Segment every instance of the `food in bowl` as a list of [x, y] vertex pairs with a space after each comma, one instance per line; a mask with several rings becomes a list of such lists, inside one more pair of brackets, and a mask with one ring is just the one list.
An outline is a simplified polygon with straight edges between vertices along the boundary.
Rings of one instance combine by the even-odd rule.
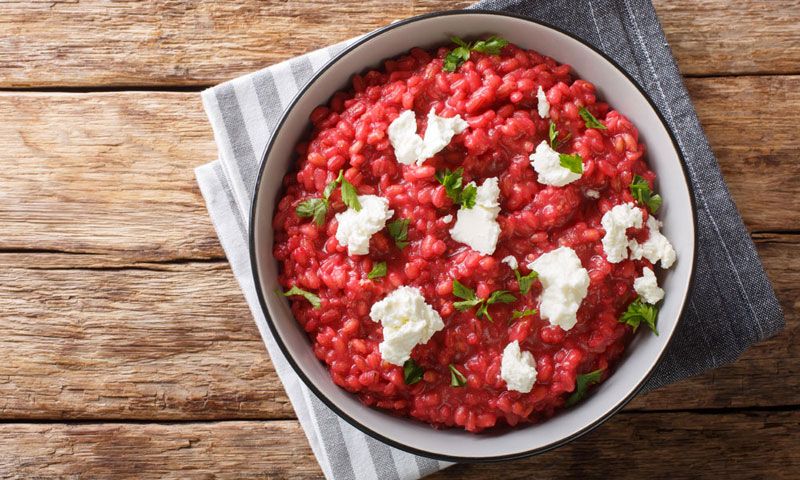
[[664, 295], [653, 270], [672, 266], [676, 255], [655, 216], [662, 200], [652, 189], [655, 175], [647, 165], [636, 127], [623, 115], [597, 99], [593, 84], [573, 77], [569, 66], [494, 37], [467, 43], [459, 39], [432, 52], [415, 47], [406, 55], [385, 61], [381, 68], [353, 76], [351, 87], [311, 112], [311, 133], [296, 146], [296, 168], [284, 177], [285, 189], [274, 213], [274, 256], [281, 266], [279, 281], [297, 319], [336, 384], [358, 396], [366, 404], [429, 423], [435, 427], [460, 427], [472, 432], [498, 426], [538, 422], [580, 401], [591, 386], [606, 379], [641, 323], [656, 332], [657, 305]]

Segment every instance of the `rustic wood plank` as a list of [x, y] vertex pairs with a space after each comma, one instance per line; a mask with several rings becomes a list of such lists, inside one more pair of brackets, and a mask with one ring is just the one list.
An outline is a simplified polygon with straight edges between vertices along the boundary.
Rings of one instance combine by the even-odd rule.
[[21, 94], [0, 93], [0, 139], [6, 161], [0, 172], [0, 224], [4, 225], [0, 250], [34, 249], [98, 254], [138, 261], [190, 258], [197, 259], [219, 258], [223, 256], [194, 178], [193, 168], [217, 157], [213, 137], [197, 94], [137, 92], [133, 93], [55, 94]]
[[122, 419], [290, 418], [294, 415], [227, 263], [184, 263], [176, 265], [153, 265], [134, 269], [93, 267], [93, 256], [84, 256], [87, 263], [76, 267], [74, 255], [32, 255], [0, 254], [0, 305], [4, 305], [0, 320], [4, 333], [0, 339], [0, 419], [30, 418], [35, 419], [85, 418]]
[[[214, 84], [297, 55], [375, 29], [397, 19], [433, 11], [468, 6], [472, 1], [416, 0], [394, 0], [382, 2], [338, 2], [329, 0], [256, 2], [244, 0], [225, 2], [105, 2], [101, 1], [79, 2], [59, 0], [44, 2], [5, 2], [0, 20], [0, 87], [193, 86]], [[730, 3], [724, 0], [659, 0], [654, 2], [668, 39], [684, 75], [710, 75], [800, 72], [800, 4], [797, 0], [747, 1]]]
[[[299, 425], [294, 421], [235, 421], [212, 423], [165, 424], [7, 424], [0, 426], [0, 475], [6, 477], [147, 478], [320, 478], [321, 474]], [[711, 415], [687, 413], [620, 414], [587, 436], [559, 449], [531, 458], [502, 464], [503, 478], [528, 479], [534, 471], [537, 478], [633, 479], [659, 477], [669, 470], [669, 478], [717, 478], [730, 475], [734, 464], [737, 478], [793, 478], [800, 465], [800, 453], [796, 447], [796, 433], [800, 425], [800, 412], [758, 412]], [[492, 479], [499, 469], [498, 464], [455, 465], [430, 479]]]
[[[91, 255], [47, 254], [0, 254], [0, 304], [5, 306], [0, 325], [0, 419], [177, 419], [290, 418], [294, 416], [235, 282], [225, 263], [138, 264], [136, 268], [108, 267]], [[800, 405], [800, 236], [773, 235], [758, 239], [759, 250], [786, 310], [788, 329], [779, 336], [750, 349], [739, 362], [702, 376], [661, 389], [635, 400], [630, 409], [676, 409]]]
[[255, 422], [240, 422], [165, 424], [6, 424], [0, 426], [0, 475], [4, 478], [104, 478], [108, 479], [137, 478], [185, 479], [190, 478], [269, 478], [292, 479], [322, 478], [322, 473], [312, 454], [302, 430], [296, 421]]
[[[217, 156], [213, 138], [196, 94], [139, 92], [78, 94], [0, 93], [0, 140], [8, 160], [0, 173], [0, 222], [3, 226], [0, 250], [34, 249], [95, 254], [108, 264], [123, 265], [139, 262], [222, 258], [222, 254], [194, 179], [192, 168]], [[733, 195], [749, 228], [757, 231], [790, 229], [800, 227], [800, 210], [786, 207], [786, 200], [800, 196], [800, 185], [788, 174], [800, 152], [794, 125], [800, 98], [800, 76], [779, 77], [740, 77], [720, 79], [690, 79], [688, 85]]]
[[[695, 78], [686, 80], [686, 84], [710, 143], [718, 159], [725, 180], [748, 228], [752, 230], [785, 230], [800, 228], [800, 210], [789, 207], [792, 202], [797, 203], [798, 186], [791, 172], [795, 161], [800, 155], [800, 142], [795, 124], [800, 103], [800, 76], [776, 76], [772, 77], [745, 77], [706, 79]], [[787, 215], [779, 222], [764, 220], [774, 215], [776, 211], [787, 211]]]

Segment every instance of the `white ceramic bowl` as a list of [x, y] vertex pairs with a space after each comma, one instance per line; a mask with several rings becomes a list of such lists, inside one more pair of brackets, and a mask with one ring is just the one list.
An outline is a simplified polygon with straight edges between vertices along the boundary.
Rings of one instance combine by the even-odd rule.
[[[260, 302], [277, 342], [298, 374], [313, 392], [341, 417], [366, 433], [400, 449], [438, 459], [456, 461], [486, 461], [516, 458], [542, 452], [570, 441], [599, 425], [628, 402], [644, 383], [664, 352], [677, 326], [691, 283], [695, 253], [695, 218], [690, 188], [674, 138], [652, 102], [635, 82], [603, 54], [566, 33], [525, 18], [489, 12], [453, 11], [417, 17], [398, 22], [365, 36], [330, 61], [297, 96], [285, 113], [266, 149], [253, 201], [250, 224], [251, 261]], [[535, 50], [572, 66], [577, 76], [596, 84], [599, 97], [624, 114], [636, 125], [647, 148], [647, 162], [658, 175], [657, 188], [665, 200], [658, 215], [664, 224], [663, 231], [673, 244], [679, 258], [674, 267], [659, 277], [666, 294], [658, 321], [659, 336], [642, 330], [634, 339], [613, 374], [583, 402], [558, 414], [543, 423], [487, 433], [473, 434], [457, 428], [438, 430], [415, 420], [397, 417], [365, 406], [354, 396], [333, 383], [326, 368], [315, 357], [308, 337], [293, 317], [287, 301], [272, 293], [277, 287], [278, 265], [272, 255], [273, 240], [272, 219], [283, 176], [294, 160], [293, 147], [308, 129], [310, 112], [348, 84], [350, 76], [415, 47], [430, 47], [446, 44], [450, 35], [472, 38], [489, 34], [497, 34], [522, 47]]]

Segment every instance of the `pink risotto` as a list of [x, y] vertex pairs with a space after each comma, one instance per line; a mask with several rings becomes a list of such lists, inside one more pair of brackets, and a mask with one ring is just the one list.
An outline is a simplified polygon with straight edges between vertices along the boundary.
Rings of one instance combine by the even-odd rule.
[[580, 401], [594, 385], [609, 377], [639, 324], [655, 333], [658, 302], [664, 297], [654, 274], [657, 264], [668, 269], [676, 255], [653, 216], [661, 203], [635, 126], [622, 114], [597, 98], [594, 84], [574, 77], [569, 66], [496, 37], [467, 43], [459, 39], [432, 52], [416, 48], [352, 79], [351, 85], [311, 112], [311, 131], [296, 147], [296, 166], [284, 177], [284, 190], [274, 217], [274, 255], [281, 267], [279, 279], [297, 320], [308, 334], [317, 358], [326, 365], [334, 382], [369, 405], [440, 427], [459, 427], [475, 433], [491, 427], [539, 422]]

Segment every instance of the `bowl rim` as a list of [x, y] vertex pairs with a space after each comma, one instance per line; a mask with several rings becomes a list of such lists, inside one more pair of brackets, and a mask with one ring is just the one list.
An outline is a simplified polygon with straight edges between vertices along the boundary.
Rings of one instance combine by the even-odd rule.
[[[489, 463], [520, 459], [544, 453], [564, 445], [592, 431], [607, 421], [630, 402], [642, 389], [663, 359], [678, 329], [683, 322], [689, 295], [693, 288], [697, 262], [697, 208], [694, 190], [684, 156], [675, 134], [656, 104], [635, 78], [604, 52], [572, 33], [546, 22], [515, 13], [480, 9], [461, 9], [427, 13], [396, 21], [363, 35], [331, 58], [299, 89], [281, 115], [260, 158], [259, 170], [253, 192], [248, 223], [248, 242], [251, 271], [258, 300], [267, 324], [277, 344], [294, 371], [313, 394], [338, 416], [363, 433], [395, 448], [413, 454], [442, 461], [465, 463]], [[678, 158], [689, 195], [693, 230], [692, 247], [693, 261], [690, 269], [687, 289], [674, 328], [663, 349], [656, 360], [633, 390], [613, 407], [573, 434], [541, 447], [505, 455], [486, 457], [464, 457], [447, 455], [431, 452], [400, 443], [386, 437], [357, 421], [337, 406], [305, 375], [281, 337], [269, 313], [258, 270], [255, 236], [256, 209], [262, 180], [266, 170], [266, 161], [271, 151], [278, 133], [296, 105], [306, 92], [328, 69], [353, 50], [388, 31], [413, 23], [435, 17], [466, 15], [470, 14], [491, 15], [519, 19], [548, 28], [571, 38], [599, 55], [627, 78], [643, 97], [656, 115], [667, 133]]]

